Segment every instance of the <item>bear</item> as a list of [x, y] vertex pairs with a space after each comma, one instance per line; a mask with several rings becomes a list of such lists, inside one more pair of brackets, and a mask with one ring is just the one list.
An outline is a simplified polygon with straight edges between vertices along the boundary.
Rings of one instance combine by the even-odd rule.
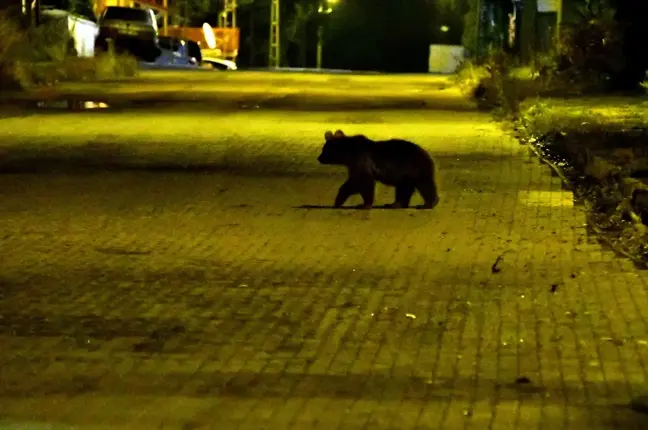
[[417, 189], [425, 201], [421, 209], [432, 209], [438, 204], [439, 199], [435, 176], [435, 167], [433, 159], [423, 148], [412, 142], [400, 139], [392, 139], [381, 141], [374, 141], [363, 135], [346, 136], [341, 129], [335, 132], [325, 131], [325, 143], [318, 158], [318, 162], [325, 165], [339, 165], [346, 166], [348, 171], [348, 180], [340, 187], [333, 207], [340, 208], [351, 195], [358, 194], [362, 196], [363, 204], [358, 207], [369, 210], [374, 206], [375, 182], [378, 181], [386, 185], [395, 187], [395, 202], [385, 206], [391, 208], [409, 208], [411, 198]]

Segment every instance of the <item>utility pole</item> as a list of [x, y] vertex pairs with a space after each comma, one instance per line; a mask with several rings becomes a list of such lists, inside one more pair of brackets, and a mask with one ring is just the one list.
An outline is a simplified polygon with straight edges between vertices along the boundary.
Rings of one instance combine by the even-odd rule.
[[323, 40], [323, 27], [321, 23], [318, 27], [317, 35], [318, 39], [317, 48], [316, 65], [316, 69], [320, 71], [322, 64]]
[[270, 33], [269, 48], [269, 68], [278, 68], [280, 65], [280, 0], [272, 0], [271, 5]]
[[[223, 5], [223, 9], [219, 15], [219, 28], [229, 29], [233, 31], [236, 27], [237, 0], [224, 0]], [[238, 50], [230, 52], [228, 46], [221, 48], [221, 53], [225, 58], [234, 60], [235, 62], [238, 54]], [[227, 52], [223, 49], [227, 48]]]
[[316, 67], [319, 71], [322, 66], [323, 37], [324, 29], [323, 25], [324, 25], [323, 18], [334, 11], [333, 10], [332, 6], [339, 2], [336, 0], [325, 0], [320, 5], [318, 9], [319, 18], [318, 19], [319, 22], [317, 34], [318, 39], [317, 44], [317, 48]]
[[236, 28], [236, 18], [237, 0], [224, 0], [224, 7], [220, 17], [221, 19], [221, 23], [220, 27], [225, 28]]

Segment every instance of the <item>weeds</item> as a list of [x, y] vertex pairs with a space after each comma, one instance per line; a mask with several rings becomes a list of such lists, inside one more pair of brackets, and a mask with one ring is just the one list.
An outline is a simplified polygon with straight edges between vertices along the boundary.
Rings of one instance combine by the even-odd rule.
[[66, 29], [57, 21], [26, 29], [22, 28], [19, 23], [6, 12], [0, 10], [0, 87], [4, 90], [23, 90], [31, 87], [53, 85], [59, 82], [70, 81], [92, 81], [134, 76], [137, 72], [137, 62], [132, 56], [110, 53], [103, 53], [94, 57], [84, 58], [78, 57], [72, 53]]
[[457, 79], [460, 86], [467, 92], [468, 88], [472, 92], [471, 96], [475, 99], [481, 109], [492, 110], [494, 115], [499, 119], [518, 120], [520, 111], [520, 104], [527, 96], [536, 94], [535, 81], [515, 75], [517, 62], [509, 55], [501, 51], [492, 53], [484, 59], [476, 62], [466, 61], [462, 64], [458, 72]]

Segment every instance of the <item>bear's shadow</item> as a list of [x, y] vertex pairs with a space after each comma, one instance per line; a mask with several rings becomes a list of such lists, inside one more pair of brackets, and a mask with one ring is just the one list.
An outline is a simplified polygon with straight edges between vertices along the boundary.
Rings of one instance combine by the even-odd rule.
[[424, 209], [420, 206], [411, 206], [408, 208], [394, 208], [389, 205], [382, 205], [374, 206], [370, 209], [364, 209], [361, 205], [349, 206], [336, 207], [332, 205], [300, 205], [293, 208], [300, 209], [318, 209], [341, 210], [390, 210], [394, 211], [398, 210], [417, 209]]

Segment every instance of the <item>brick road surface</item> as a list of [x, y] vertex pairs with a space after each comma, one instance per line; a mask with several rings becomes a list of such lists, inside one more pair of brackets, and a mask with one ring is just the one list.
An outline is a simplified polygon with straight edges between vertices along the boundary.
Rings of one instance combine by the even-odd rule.
[[[1, 175], [0, 241], [0, 422], [35, 426], [44, 422], [88, 428], [339, 429], [574, 429], [647, 428], [646, 418], [625, 407], [633, 396], [645, 393], [648, 356], [648, 275], [601, 247], [587, 231], [584, 212], [546, 167], [479, 113], [357, 113], [281, 114], [255, 111], [227, 115], [227, 121], [196, 113], [204, 129], [179, 121], [165, 128], [174, 116], [159, 113], [156, 130], [147, 135], [145, 124], [155, 115], [118, 113], [4, 119], [0, 137], [6, 150], [12, 142], [62, 146], [109, 140], [143, 164], [183, 157], [184, 162], [212, 163], [212, 170], [185, 172], [167, 170], [22, 174]], [[409, 137], [427, 148], [438, 161], [442, 201], [434, 211], [302, 209], [301, 205], [330, 205], [345, 172], [315, 163], [324, 130], [337, 127], [378, 137]], [[390, 203], [392, 190], [380, 186], [377, 201]]]

